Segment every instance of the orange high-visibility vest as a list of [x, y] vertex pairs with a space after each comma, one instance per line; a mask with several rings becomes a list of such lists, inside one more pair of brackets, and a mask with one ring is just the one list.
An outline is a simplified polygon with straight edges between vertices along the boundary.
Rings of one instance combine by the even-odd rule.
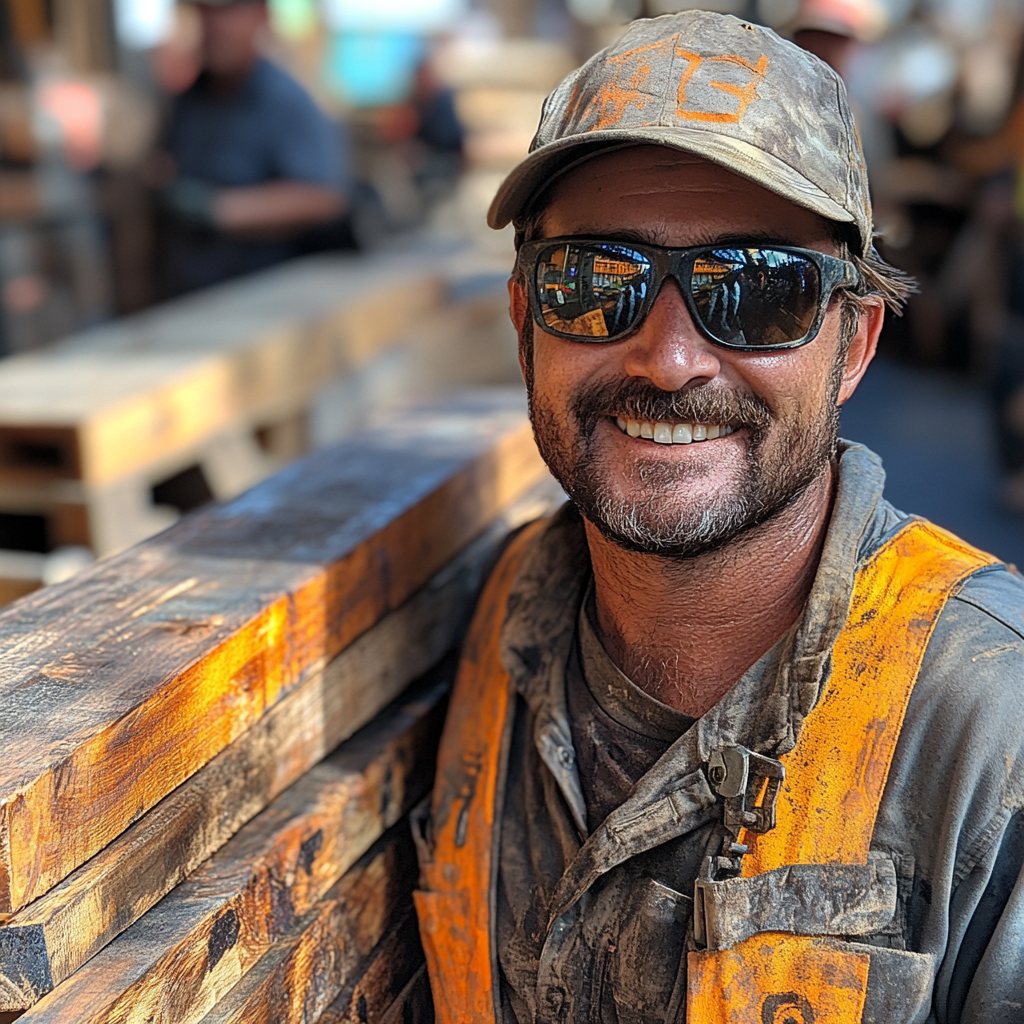
[[[857, 572], [848, 619], [833, 648], [831, 676], [818, 703], [805, 720], [795, 748], [781, 758], [787, 774], [778, 794], [775, 829], [739, 838], [751, 851], [741, 859], [744, 878], [796, 864], [866, 865], [877, 813], [907, 705], [933, 628], [946, 602], [972, 573], [997, 561], [928, 522], [913, 520], [885, 542]], [[496, 1024], [500, 1002], [494, 932], [500, 780], [504, 778], [513, 703], [512, 682], [500, 659], [500, 637], [508, 597], [526, 551], [545, 524], [535, 523], [515, 537], [486, 586], [465, 645], [439, 755], [437, 780], [432, 801], [432, 856], [421, 867], [422, 889], [415, 898], [439, 1024]], [[864, 1007], [870, 958], [862, 949], [831, 938], [763, 931], [728, 948], [689, 953], [686, 1019], [693, 1024], [761, 1024], [765, 1020], [812, 1020], [817, 1024], [860, 1024]]]

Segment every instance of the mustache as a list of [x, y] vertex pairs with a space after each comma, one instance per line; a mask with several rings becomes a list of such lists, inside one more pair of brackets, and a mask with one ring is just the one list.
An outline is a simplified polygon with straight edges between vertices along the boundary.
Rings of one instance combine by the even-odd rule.
[[770, 427], [774, 416], [766, 401], [756, 396], [709, 385], [702, 385], [671, 392], [659, 389], [645, 378], [632, 377], [625, 380], [596, 383], [581, 389], [571, 403], [572, 410], [581, 424], [585, 436], [589, 436], [601, 418], [608, 416], [651, 422], [666, 421], [708, 423], [750, 428], [755, 435], [762, 433]]

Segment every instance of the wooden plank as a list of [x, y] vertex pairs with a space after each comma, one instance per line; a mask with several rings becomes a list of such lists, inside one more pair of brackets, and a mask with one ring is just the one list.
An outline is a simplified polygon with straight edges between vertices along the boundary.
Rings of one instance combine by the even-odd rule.
[[425, 965], [418, 929], [418, 923], [414, 908], [410, 908], [405, 917], [383, 938], [355, 973], [355, 980], [343, 988], [319, 1020], [321, 1024], [366, 1024], [379, 1021], [402, 996], [407, 985], [414, 980]]
[[546, 476], [517, 393], [495, 391], [466, 396], [442, 410], [411, 412], [353, 440], [295, 464], [234, 502], [197, 515], [125, 554], [101, 561], [69, 582], [35, 592], [0, 614], [0, 914], [19, 909], [63, 879], [218, 753], [300, 682], [409, 597], [505, 508]]
[[434, 1009], [427, 967], [425, 963], [417, 971], [415, 975], [392, 1005], [380, 1019], [380, 1024], [434, 1024]]
[[39, 353], [15, 357], [0, 364], [0, 481], [15, 482], [73, 478], [100, 485], [145, 468], [154, 460], [172, 458], [209, 435], [239, 422], [257, 428], [299, 411], [335, 377], [365, 364], [416, 330], [421, 319], [439, 307], [445, 291], [434, 261], [393, 254], [364, 258], [321, 256], [223, 285], [87, 331]]
[[122, 355], [67, 355], [61, 358], [44, 353], [16, 357], [0, 364], [0, 479], [15, 483], [74, 478], [100, 485], [166, 457], [234, 424], [242, 413], [233, 391], [231, 367], [224, 359], [201, 354], [141, 353], [129, 358]]
[[422, 960], [412, 899], [418, 872], [406, 821], [397, 827], [403, 830], [409, 856], [397, 864], [397, 856], [389, 863], [370, 863], [365, 870], [354, 869], [337, 883], [291, 933], [273, 946], [203, 1018], [203, 1024], [300, 1024], [318, 1020], [344, 987], [357, 981], [365, 971], [377, 945], [385, 942], [386, 952], [396, 963], [407, 957], [414, 973], [418, 960]]
[[[28, 1007], [61, 982], [207, 859], [245, 823], [339, 743], [370, 720], [412, 680], [425, 672], [457, 644], [492, 556], [509, 530], [548, 511], [557, 500], [557, 487], [544, 484], [512, 507], [398, 610], [391, 613], [334, 659], [323, 672], [312, 675], [210, 762], [89, 861], [39, 899], [12, 916], [0, 930], [0, 1010]], [[97, 912], [98, 907], [118, 908], [115, 914]]]
[[[448, 687], [447, 678], [415, 693], [413, 699], [386, 712], [282, 794], [195, 873], [61, 985], [26, 1012], [24, 1020], [33, 1024], [86, 1024], [144, 1022], [151, 1024], [182, 1024], [202, 1018], [274, 944], [286, 938], [338, 880], [388, 828], [400, 821], [429, 789]], [[416, 876], [411, 853], [409, 872], [387, 871], [382, 882], [406, 898]]]

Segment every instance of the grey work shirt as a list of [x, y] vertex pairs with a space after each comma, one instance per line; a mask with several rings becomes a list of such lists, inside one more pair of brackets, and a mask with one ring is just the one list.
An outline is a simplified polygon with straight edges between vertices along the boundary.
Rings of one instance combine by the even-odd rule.
[[[680, 715], [681, 734], [672, 741], [663, 731], [670, 718], [655, 712], [653, 729], [622, 674], [617, 704], [614, 679], [579, 614], [592, 575], [582, 522], [568, 505], [530, 549], [512, 591], [502, 635], [503, 660], [518, 691], [502, 804], [496, 922], [503, 1024], [564, 1021], [644, 1024], [685, 1019], [686, 952], [693, 946], [692, 893], [702, 860], [722, 840], [722, 808], [702, 770], [714, 748], [737, 743], [773, 758], [790, 751], [829, 674], [831, 648], [846, 619], [856, 568], [909, 518], [884, 501], [882, 464], [864, 447], [842, 443], [834, 510], [812, 592], [799, 622], [709, 711], [692, 724]], [[1024, 581], [1000, 565], [976, 572], [944, 608], [929, 643], [900, 737], [873, 836], [872, 853], [895, 868], [898, 896], [896, 916], [877, 933], [847, 937], [872, 953], [864, 1021], [880, 1024], [1024, 1021], [1024, 761]], [[650, 767], [627, 745], [623, 760], [637, 780], [618, 778], [593, 747], [618, 727], [649, 736], [656, 759]]]

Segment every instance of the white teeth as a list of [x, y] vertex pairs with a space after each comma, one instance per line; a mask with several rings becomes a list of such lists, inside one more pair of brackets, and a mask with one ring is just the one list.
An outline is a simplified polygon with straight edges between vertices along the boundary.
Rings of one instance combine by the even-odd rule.
[[655, 441], [660, 444], [685, 444], [726, 437], [735, 432], [737, 427], [712, 424], [696, 424], [682, 423], [672, 424], [662, 421], [654, 422], [645, 422], [617, 417], [615, 422], [621, 431], [634, 438], [639, 437]]

